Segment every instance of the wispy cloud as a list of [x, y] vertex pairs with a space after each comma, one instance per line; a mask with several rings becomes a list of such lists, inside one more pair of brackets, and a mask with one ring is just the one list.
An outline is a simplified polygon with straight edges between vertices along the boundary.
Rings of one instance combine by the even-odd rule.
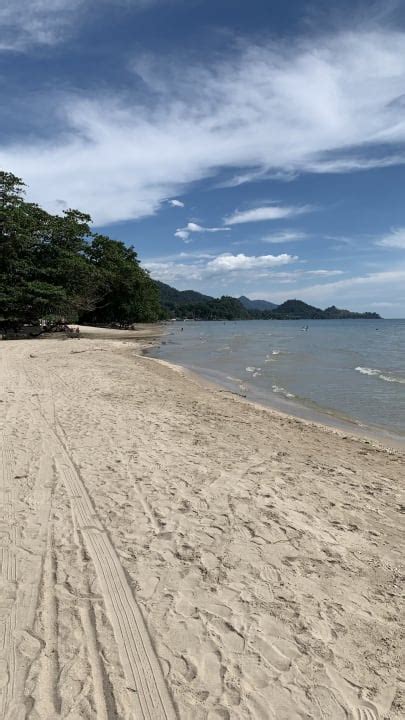
[[[319, 283], [314, 285], [295, 285], [293, 291], [295, 296], [308, 302], [321, 305], [332, 303], [338, 304], [342, 307], [358, 307], [364, 310], [368, 309], [367, 297], [372, 298], [381, 297], [381, 303], [405, 301], [405, 268], [398, 269], [394, 269], [354, 276], [330, 282]], [[275, 289], [271, 295], [275, 302], [285, 298], [285, 291]]]
[[[306, 280], [314, 278], [326, 278], [340, 276], [344, 274], [343, 270], [331, 269], [317, 269], [309, 270], [296, 269], [288, 271], [280, 271], [272, 273], [272, 278], [273, 294], [277, 292], [277, 288], [278, 284], [283, 285], [296, 283], [300, 280]], [[261, 297], [266, 298], [263, 293], [258, 295], [254, 292], [253, 297]]]
[[0, 50], [22, 50], [33, 44], [46, 45], [51, 45], [58, 41], [72, 21], [80, 6], [84, 4], [85, 0], [72, 0], [68, 3], [64, 0], [3, 0], [0, 9]]
[[390, 302], [380, 301], [382, 302], [374, 302], [370, 303], [370, 307], [374, 307], [382, 309], [387, 308], [391, 308], [400, 307], [400, 303]]
[[265, 169], [254, 169], [234, 175], [229, 178], [216, 183], [216, 188], [227, 188], [238, 187], [248, 183], [261, 181], [270, 179], [274, 180], [278, 180], [286, 182], [292, 181], [297, 176], [296, 172], [284, 170], [273, 171], [269, 171]]
[[230, 229], [226, 227], [205, 227], [200, 225], [193, 222], [189, 222], [185, 229], [190, 232], [205, 233], [211, 233], [222, 232]]
[[[184, 192], [190, 183], [215, 175], [221, 169], [233, 170], [241, 175], [253, 167], [263, 172], [346, 172], [403, 161], [405, 134], [403, 95], [405, 84], [405, 33], [393, 31], [353, 31], [289, 42], [288, 46], [273, 41], [239, 48], [230, 58], [204, 66], [175, 67], [159, 58], [136, 68], [150, 92], [141, 100], [138, 94], [134, 100], [114, 96], [88, 100], [71, 96], [57, 100], [59, 116], [66, 118], [64, 132], [46, 142], [25, 137], [9, 146], [3, 139], [0, 149], [0, 164], [26, 179], [31, 186], [31, 197], [51, 209], [57, 209], [56, 198], [63, 197], [69, 205], [87, 209], [99, 224], [154, 214], [164, 200]], [[233, 222], [246, 222], [246, 214], [241, 212]], [[49, 108], [55, 105], [53, 94], [48, 100]], [[278, 212], [273, 205], [270, 216]]]
[[303, 274], [308, 276], [329, 277], [338, 276], [344, 274], [344, 271], [340, 270], [322, 269], [315, 269], [317, 270], [312, 270], [304, 271]]
[[189, 238], [191, 233], [214, 233], [227, 231], [230, 229], [226, 227], [205, 227], [200, 225], [193, 222], [188, 222], [184, 228], [178, 228], [175, 233], [175, 236], [184, 241], [187, 241]]
[[[0, 50], [25, 51], [34, 45], [54, 45], [66, 39], [80, 24], [82, 11], [90, 10], [93, 4], [92, 0], [2, 0], [0, 10]], [[100, 5], [120, 5], [124, 8], [129, 6], [141, 9], [165, 0], [98, 0]]]
[[269, 244], [279, 244], [304, 240], [308, 237], [307, 233], [299, 231], [285, 230], [287, 231], [272, 234], [261, 238], [261, 242]]
[[171, 199], [167, 201], [172, 207], [177, 208], [183, 208], [185, 207], [185, 203], [176, 199]]
[[235, 211], [231, 216], [224, 218], [224, 223], [227, 225], [231, 225], [270, 220], [277, 220], [295, 216], [308, 212], [312, 209], [308, 206], [294, 207], [271, 205], [267, 205], [263, 207], [259, 207], [244, 211]]
[[390, 248], [405, 249], [405, 228], [403, 227], [393, 229], [386, 235], [376, 241], [376, 245], [381, 247]]
[[142, 263], [147, 269], [155, 264], [170, 263], [178, 261], [184, 262], [192, 260], [195, 261], [214, 259], [217, 255], [216, 253], [206, 252], [202, 252], [198, 250], [193, 251], [184, 251], [156, 256], [149, 258], [143, 259]]
[[321, 159], [314, 162], [308, 162], [306, 171], [311, 173], [326, 174], [341, 173], [366, 170], [377, 168], [391, 167], [397, 165], [401, 165], [405, 164], [405, 152], [401, 153], [397, 153], [389, 154], [385, 157], [360, 157], [348, 154], [345, 158]]

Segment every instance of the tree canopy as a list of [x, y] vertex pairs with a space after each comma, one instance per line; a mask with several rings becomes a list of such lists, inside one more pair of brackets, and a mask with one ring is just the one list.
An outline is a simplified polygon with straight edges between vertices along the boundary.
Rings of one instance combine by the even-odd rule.
[[162, 315], [157, 288], [147, 272], [140, 265], [134, 249], [106, 236], [92, 232], [90, 228], [91, 217], [76, 210], [66, 210], [60, 215], [52, 215], [36, 204], [26, 201], [24, 181], [10, 173], [0, 170], [0, 321], [7, 324], [33, 323], [42, 318], [49, 319], [64, 318], [69, 321], [81, 321], [103, 323], [126, 323], [158, 320]]

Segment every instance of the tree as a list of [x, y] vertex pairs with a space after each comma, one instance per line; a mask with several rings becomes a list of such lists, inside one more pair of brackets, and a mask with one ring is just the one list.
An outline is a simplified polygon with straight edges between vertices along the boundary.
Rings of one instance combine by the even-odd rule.
[[36, 204], [27, 202], [24, 196], [25, 186], [22, 180], [10, 173], [0, 171], [0, 320], [3, 324], [18, 325], [37, 322], [41, 318], [65, 318], [70, 321], [80, 319], [94, 322], [127, 324], [137, 321], [153, 321], [161, 318], [158, 290], [146, 271], [141, 268], [134, 249], [103, 235], [93, 233], [90, 228], [91, 217], [76, 210], [67, 210], [61, 215], [52, 215]]
[[0, 172], [0, 314], [4, 321], [16, 324], [37, 322], [39, 318], [51, 316], [76, 315], [81, 303], [83, 283], [90, 280], [91, 268], [85, 256], [86, 236], [90, 236], [89, 218], [75, 211], [66, 211], [63, 216], [52, 216], [36, 204], [26, 202], [24, 198], [24, 182], [10, 173]]
[[135, 250], [121, 242], [112, 240], [107, 235], [95, 234], [87, 250], [87, 256], [97, 273], [98, 294], [100, 301], [96, 308], [91, 312], [84, 315], [84, 320], [102, 323], [113, 323], [127, 324], [144, 321], [152, 322], [158, 320], [162, 314], [162, 310], [160, 306], [158, 289], [145, 270], [140, 267]]

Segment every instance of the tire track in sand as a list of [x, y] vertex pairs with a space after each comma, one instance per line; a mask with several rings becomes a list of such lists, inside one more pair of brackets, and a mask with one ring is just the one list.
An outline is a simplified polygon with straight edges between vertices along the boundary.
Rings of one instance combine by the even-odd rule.
[[74, 540], [77, 547], [76, 555], [78, 566], [82, 575], [82, 596], [79, 600], [79, 612], [82, 626], [85, 636], [94, 689], [94, 701], [97, 720], [109, 720], [110, 717], [116, 717], [116, 712], [110, 686], [106, 677], [99, 650], [94, 612], [90, 598], [91, 594], [85, 570], [84, 548], [77, 525], [77, 519], [72, 507], [71, 507], [74, 535]]
[[50, 424], [45, 414], [41, 412], [55, 459], [56, 469], [62, 480], [68, 495], [78, 532], [82, 537], [94, 566], [109, 618], [113, 629], [129, 695], [129, 703], [137, 720], [176, 720], [176, 713], [164, 679], [163, 674], [140, 609], [133, 595], [124, 571], [114, 547], [108, 535], [96, 514], [79, 472], [71, 458], [63, 438], [61, 429], [55, 417]]
[[[63, 429], [58, 422], [56, 414], [52, 389], [43, 382], [44, 378], [40, 376], [38, 385], [48, 389], [43, 398], [38, 394], [36, 404], [48, 442], [48, 450], [54, 458], [56, 471], [62, 480], [68, 496], [74, 520], [76, 532], [82, 538], [94, 566], [107, 612], [114, 634], [128, 692], [128, 705], [134, 719], [139, 720], [176, 720], [177, 716], [144, 620], [139, 607], [133, 595], [124, 571], [114, 547], [105, 529], [97, 516], [78, 469], [71, 457], [65, 441]], [[95, 666], [90, 657], [94, 685], [103, 683], [97, 668], [94, 678]], [[101, 700], [102, 716], [108, 713], [108, 708], [104, 694]], [[25, 369], [27, 379], [31, 382], [29, 375]], [[89, 655], [94, 654], [88, 646]]]
[[115, 549], [95, 512], [83, 483], [60, 438], [55, 434], [59, 447], [55, 447], [56, 465], [68, 493], [78, 528], [84, 540], [88, 552], [93, 562], [108, 614], [113, 630], [135, 718], [145, 720], [175, 720], [176, 714], [163, 675], [140, 610], [136, 602]]

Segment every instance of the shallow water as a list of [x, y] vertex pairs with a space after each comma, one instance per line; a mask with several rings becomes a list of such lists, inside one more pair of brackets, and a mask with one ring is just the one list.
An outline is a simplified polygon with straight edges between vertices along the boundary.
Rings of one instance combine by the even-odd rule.
[[168, 333], [161, 345], [152, 352], [154, 356], [185, 366], [247, 397], [288, 411], [294, 414], [318, 413], [396, 435], [405, 439], [405, 320], [317, 320], [311, 321], [278, 321], [178, 322], [168, 326]]

